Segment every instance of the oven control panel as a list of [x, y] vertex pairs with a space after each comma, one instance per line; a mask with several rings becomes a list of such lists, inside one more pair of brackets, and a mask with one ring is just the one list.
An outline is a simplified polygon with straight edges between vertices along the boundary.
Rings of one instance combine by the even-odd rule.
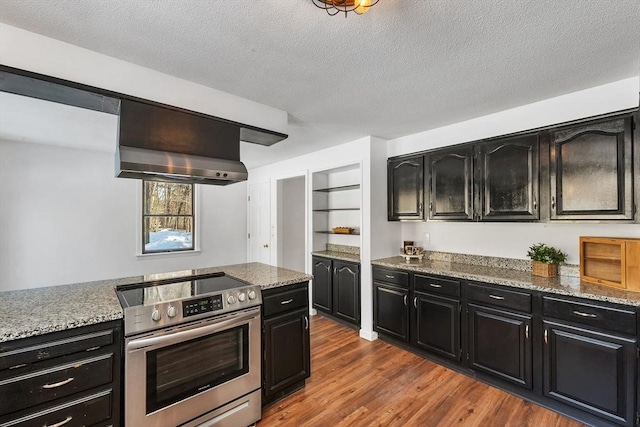
[[223, 304], [222, 295], [215, 295], [208, 297], [202, 298], [185, 301], [182, 302], [182, 309], [183, 317], [191, 316], [219, 310], [223, 309]]

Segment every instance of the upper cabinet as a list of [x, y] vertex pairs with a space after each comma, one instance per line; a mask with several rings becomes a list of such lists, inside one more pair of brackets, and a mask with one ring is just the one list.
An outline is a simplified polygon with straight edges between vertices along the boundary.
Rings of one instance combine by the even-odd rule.
[[489, 221], [518, 220], [539, 220], [539, 143], [537, 134], [507, 138], [478, 144], [478, 172], [481, 188], [479, 194], [481, 210], [479, 214], [481, 220]]
[[427, 156], [429, 179], [429, 190], [427, 195], [428, 203], [429, 219], [456, 220], [474, 220], [473, 204], [473, 147], [468, 146], [460, 148], [434, 151]]
[[388, 160], [387, 167], [388, 191], [388, 221], [401, 220], [424, 220], [424, 157], [420, 155], [412, 157]]
[[632, 143], [632, 122], [631, 117], [587, 123], [551, 132], [550, 153], [550, 184], [551, 190], [550, 213], [551, 219], [633, 220]]

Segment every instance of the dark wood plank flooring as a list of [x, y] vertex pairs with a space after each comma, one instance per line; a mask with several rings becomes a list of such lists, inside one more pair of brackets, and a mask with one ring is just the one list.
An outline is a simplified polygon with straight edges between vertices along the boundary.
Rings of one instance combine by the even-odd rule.
[[372, 342], [359, 338], [358, 332], [320, 316], [313, 316], [311, 323], [311, 377], [303, 389], [265, 409], [258, 427], [281, 426], [425, 426], [495, 426], [578, 427], [582, 424], [434, 363], [380, 340]]

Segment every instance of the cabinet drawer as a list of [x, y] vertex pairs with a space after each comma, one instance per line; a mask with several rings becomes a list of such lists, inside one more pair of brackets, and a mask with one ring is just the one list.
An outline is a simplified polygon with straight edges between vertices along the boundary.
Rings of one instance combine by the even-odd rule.
[[66, 427], [92, 426], [105, 421], [111, 418], [113, 395], [110, 389], [100, 393], [95, 394], [61, 405], [54, 407], [10, 421], [1, 425], [4, 427], [19, 427], [64, 425]]
[[114, 342], [113, 330], [106, 330], [97, 332], [39, 344], [5, 352], [0, 355], [0, 370], [6, 369], [12, 367], [38, 362], [89, 350], [110, 345]]
[[268, 317], [277, 314], [293, 310], [304, 307], [307, 307], [308, 303], [308, 291], [306, 287], [280, 292], [272, 295], [263, 295], [264, 313], [264, 317]]
[[527, 313], [531, 313], [531, 294], [524, 292], [515, 291], [498, 288], [476, 284], [468, 284], [468, 299], [475, 302], [493, 305]]
[[94, 388], [111, 382], [113, 370], [113, 354], [109, 353], [89, 359], [85, 359], [37, 372], [6, 379], [0, 382], [0, 402], [3, 402], [3, 412], [7, 413], [16, 411]]
[[375, 267], [373, 270], [373, 277], [375, 281], [379, 281], [396, 284], [401, 286], [408, 287], [409, 281], [408, 277], [408, 273], [391, 270], [380, 268]]
[[550, 317], [589, 326], [605, 329], [625, 334], [636, 335], [636, 314], [632, 311], [613, 308], [598, 304], [583, 302], [576, 302], [560, 298], [545, 296], [543, 299], [543, 316]]
[[431, 293], [459, 298], [460, 296], [460, 282], [458, 281], [429, 276], [417, 275], [416, 273], [415, 278], [415, 291], [422, 291]]

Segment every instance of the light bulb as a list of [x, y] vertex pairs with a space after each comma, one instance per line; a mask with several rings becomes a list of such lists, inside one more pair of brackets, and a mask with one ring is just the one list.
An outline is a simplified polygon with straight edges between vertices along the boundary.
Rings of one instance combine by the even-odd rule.
[[354, 0], [354, 6], [356, 6], [354, 10], [357, 14], [362, 14], [369, 10], [369, 6], [371, 6], [371, 4], [372, 0]]

